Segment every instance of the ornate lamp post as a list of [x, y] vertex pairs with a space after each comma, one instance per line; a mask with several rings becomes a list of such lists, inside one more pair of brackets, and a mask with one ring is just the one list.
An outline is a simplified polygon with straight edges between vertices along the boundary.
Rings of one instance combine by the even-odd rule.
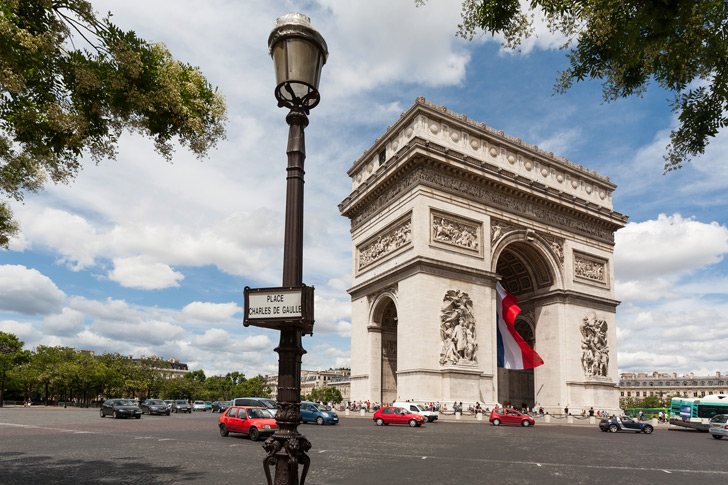
[[[305, 147], [304, 138], [304, 129], [308, 124], [307, 113], [321, 101], [318, 89], [321, 71], [328, 55], [327, 45], [322, 36], [312, 28], [309, 18], [299, 13], [292, 13], [279, 18], [269, 37], [268, 46], [275, 65], [276, 81], [275, 95], [279, 106], [290, 108], [286, 120], [289, 126], [284, 258], [282, 283], [284, 288], [302, 288], [303, 307], [312, 306], [313, 301], [312, 288], [303, 285], [303, 211]], [[275, 485], [299, 485], [298, 462], [304, 464], [299, 484], [303, 484], [311, 461], [306, 453], [311, 447], [311, 443], [296, 430], [300, 421], [301, 358], [305, 351], [302, 346], [302, 333], [312, 333], [313, 315], [311, 310], [306, 319], [282, 321], [275, 325], [281, 330], [279, 346], [274, 350], [279, 354], [277, 432], [262, 445], [268, 454], [263, 462], [268, 484], [272, 485], [270, 467], [275, 465]]]

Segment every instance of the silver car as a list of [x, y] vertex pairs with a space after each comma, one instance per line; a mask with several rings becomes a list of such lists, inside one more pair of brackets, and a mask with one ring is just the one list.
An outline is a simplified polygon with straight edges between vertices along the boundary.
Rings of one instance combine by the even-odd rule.
[[712, 418], [709, 424], [709, 431], [714, 439], [721, 439], [725, 436], [728, 436], [728, 415], [724, 414], [719, 414]]

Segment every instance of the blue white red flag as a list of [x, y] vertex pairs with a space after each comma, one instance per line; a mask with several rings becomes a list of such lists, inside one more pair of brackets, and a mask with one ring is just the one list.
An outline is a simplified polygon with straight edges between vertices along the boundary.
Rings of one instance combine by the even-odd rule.
[[509, 369], [530, 369], [545, 364], [543, 360], [524, 340], [516, 331], [514, 325], [516, 317], [522, 310], [517, 306], [518, 300], [504, 289], [498, 281], [496, 285], [497, 301], [496, 307], [497, 329], [497, 339], [498, 367]]

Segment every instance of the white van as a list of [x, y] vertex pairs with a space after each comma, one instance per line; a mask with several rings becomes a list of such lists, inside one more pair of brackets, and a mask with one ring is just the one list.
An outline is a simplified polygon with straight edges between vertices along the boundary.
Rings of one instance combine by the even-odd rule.
[[412, 402], [394, 402], [392, 406], [397, 407], [403, 408], [408, 411], [414, 414], [418, 414], [423, 416], [427, 418], [428, 422], [432, 422], [438, 419], [439, 415], [437, 412], [432, 411], [428, 411], [422, 406]]

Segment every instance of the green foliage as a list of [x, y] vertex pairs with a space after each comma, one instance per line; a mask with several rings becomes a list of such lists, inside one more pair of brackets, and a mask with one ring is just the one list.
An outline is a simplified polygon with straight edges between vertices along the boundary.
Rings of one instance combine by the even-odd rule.
[[314, 402], [330, 402], [338, 404], [343, 401], [343, 397], [341, 393], [338, 389], [331, 387], [326, 387], [324, 388], [316, 388], [312, 390], [310, 394], [304, 396], [304, 400], [308, 400]]
[[[560, 74], [555, 87], [556, 92], [564, 93], [575, 83], [589, 79], [602, 79], [605, 101], [643, 94], [652, 80], [673, 94], [672, 108], [678, 115], [678, 127], [672, 131], [665, 159], [665, 172], [681, 168], [683, 163], [704, 152], [709, 140], [728, 124], [728, 3], [723, 0], [529, 0], [530, 11], [522, 12], [520, 0], [465, 0], [462, 5], [462, 23], [458, 27], [458, 35], [471, 41], [480, 31], [503, 34], [506, 48], [518, 49], [523, 39], [535, 35], [533, 10], [540, 9], [551, 32], [563, 34], [567, 40], [563, 48], [568, 50], [569, 67]], [[419, 6], [427, 0], [415, 0]]]
[[18, 339], [16, 335], [0, 331], [0, 406], [2, 406], [2, 402], [5, 397], [5, 389], [8, 372], [18, 367], [26, 362], [29, 356], [29, 351], [23, 350], [24, 342]]
[[[80, 158], [87, 152], [96, 163], [107, 158], [115, 158], [118, 139], [125, 129], [153, 138], [157, 152], [171, 161], [174, 139], [201, 158], [225, 136], [226, 107], [222, 96], [206, 79], [199, 69], [175, 60], [163, 44], [148, 43], [131, 31], [125, 32], [111, 22], [111, 14], [98, 19], [89, 2], [82, 0], [6, 0], [0, 4], [0, 89], [0, 194], [21, 201], [24, 193], [41, 189], [47, 181], [69, 183], [81, 168]], [[9, 238], [19, 230], [6, 203], [0, 202], [0, 246], [7, 247]]]

